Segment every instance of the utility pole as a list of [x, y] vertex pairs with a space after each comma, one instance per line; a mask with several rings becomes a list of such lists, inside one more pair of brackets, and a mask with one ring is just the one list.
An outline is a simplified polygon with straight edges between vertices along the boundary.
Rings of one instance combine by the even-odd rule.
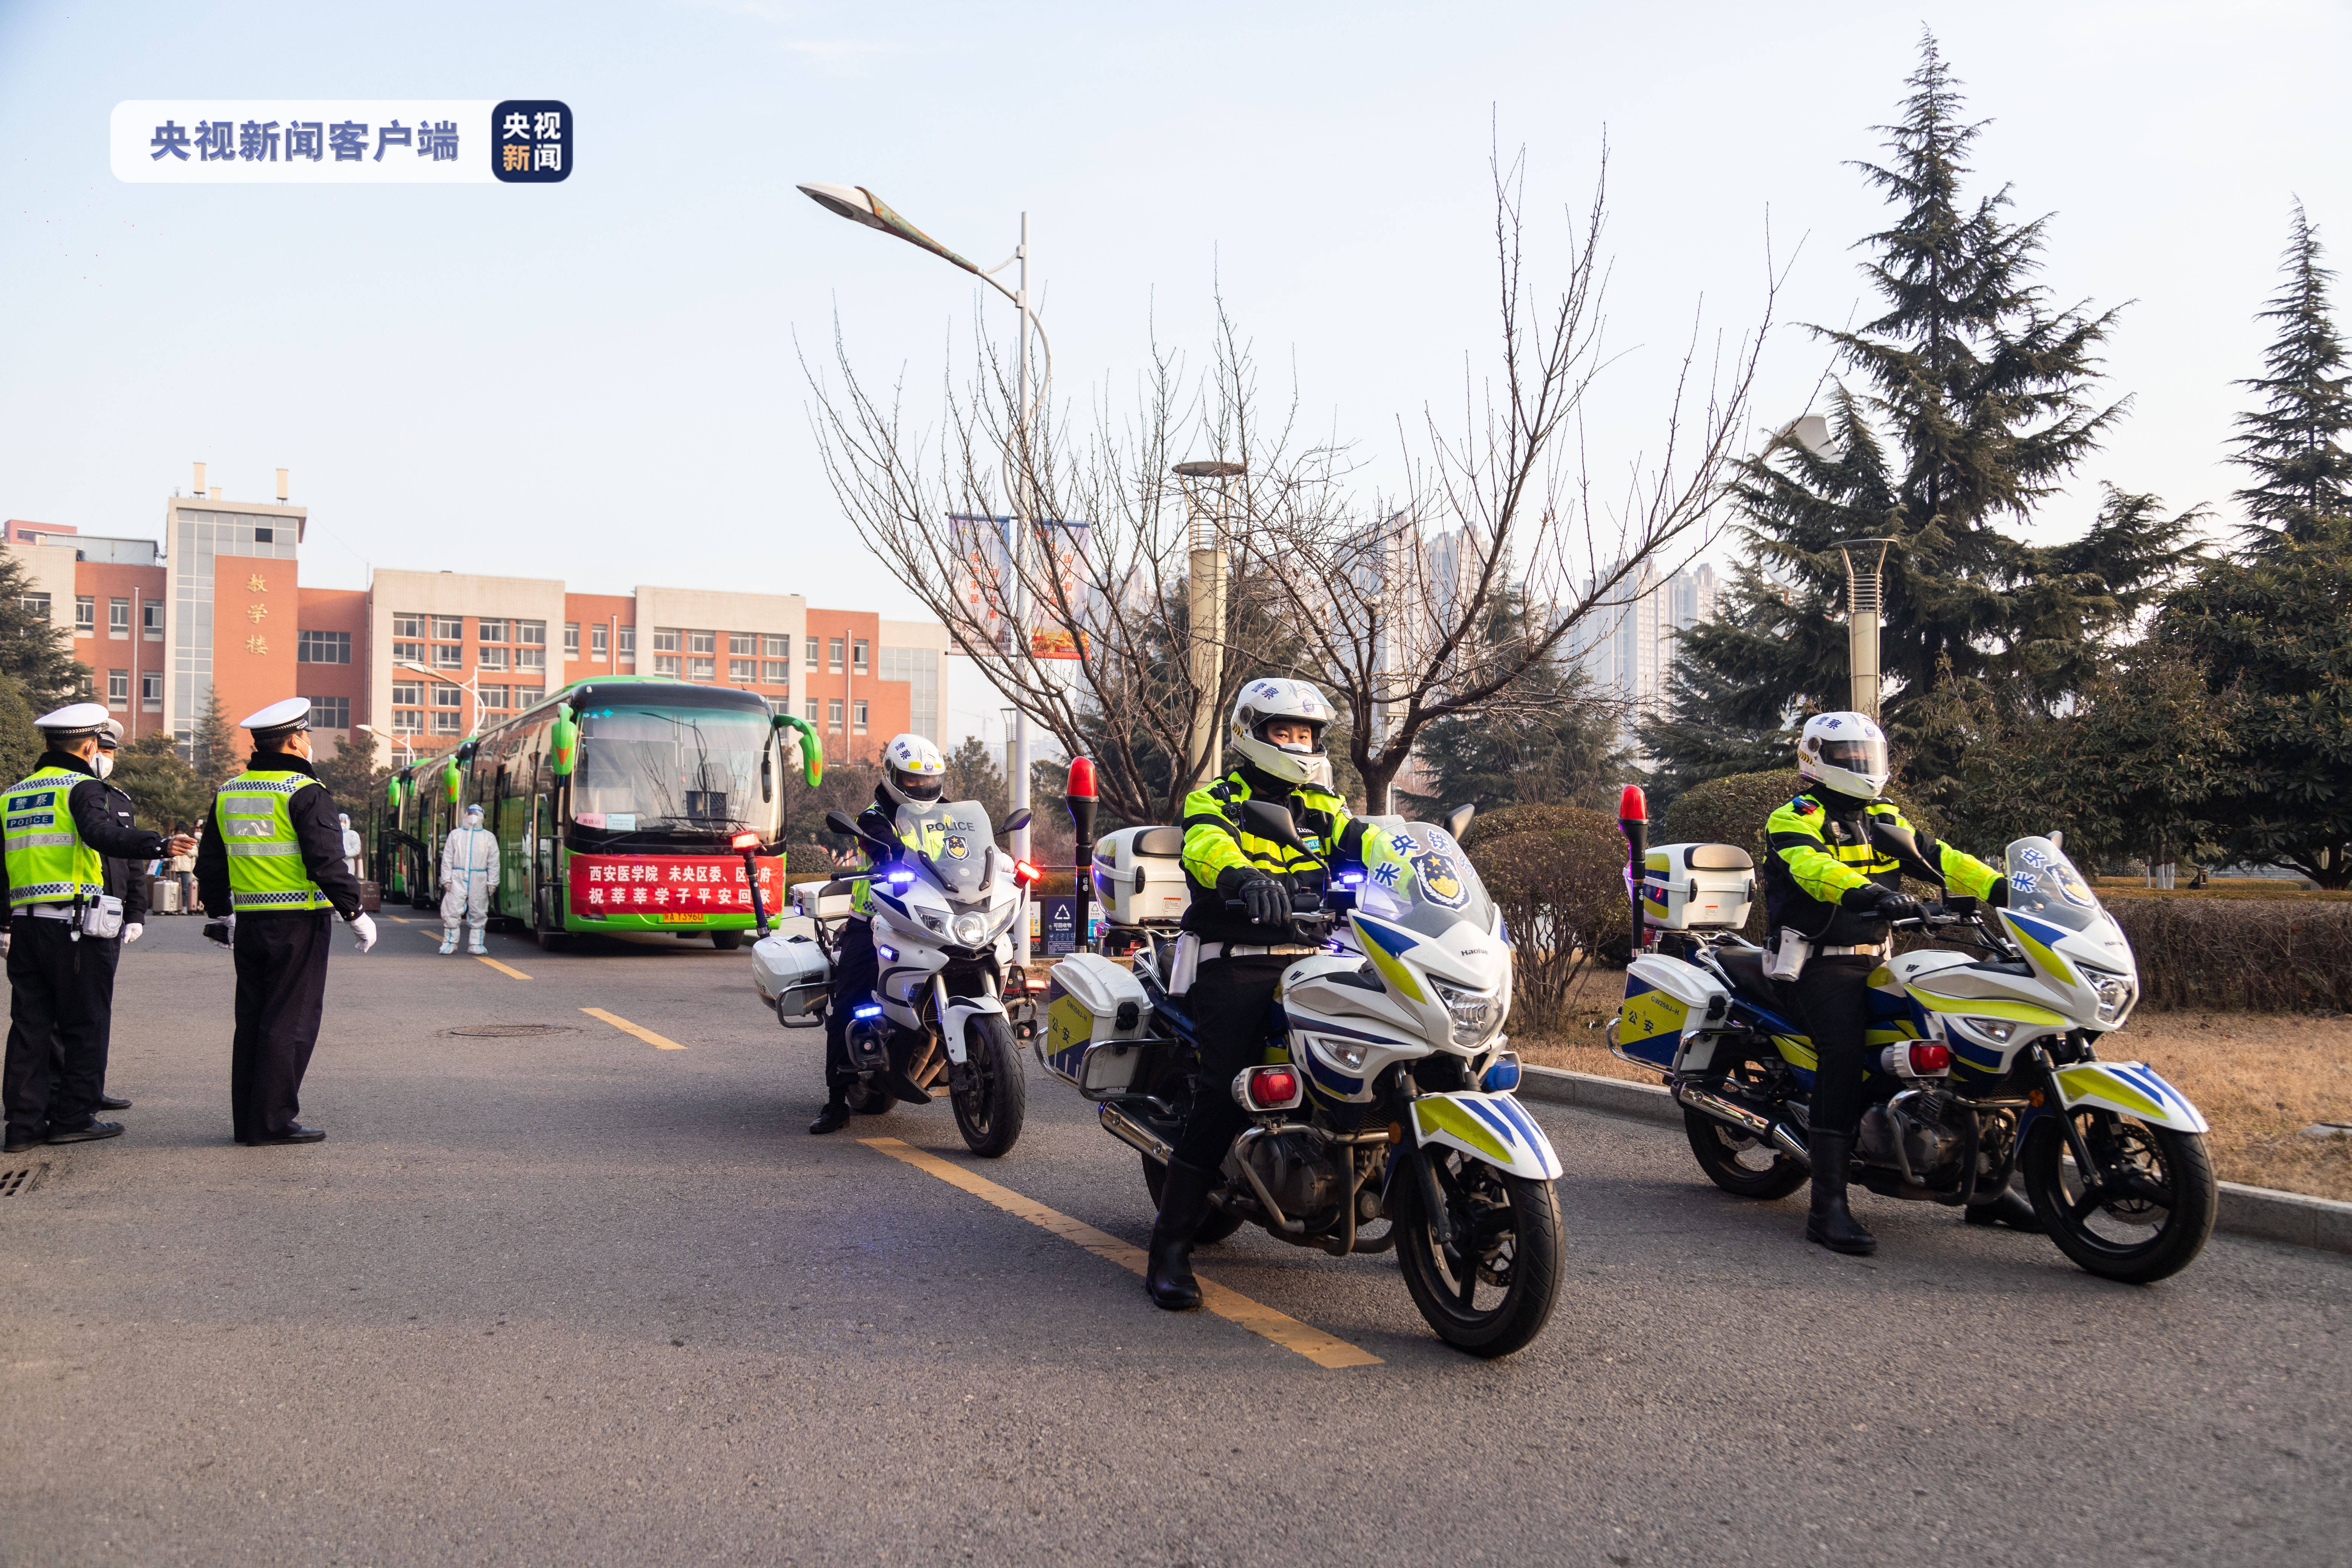
[[[1882, 571], [1887, 550], [1895, 541], [1883, 537], [1850, 541], [1839, 546], [1849, 581], [1850, 701], [1853, 710], [1876, 721], [1880, 718], [1881, 698], [1880, 644], [1881, 640]], [[1866, 570], [1856, 568], [1853, 552], [1875, 544], [1878, 552]]]
[[[1244, 464], [1201, 459], [1174, 467], [1187, 502], [1189, 542], [1188, 583], [1189, 670], [1193, 688], [1192, 747], [1188, 757], [1184, 794], [1202, 786], [1214, 773], [1222, 752], [1217, 708], [1221, 689], [1224, 630], [1231, 481], [1246, 476]], [[1213, 485], [1213, 498], [1203, 493]]]

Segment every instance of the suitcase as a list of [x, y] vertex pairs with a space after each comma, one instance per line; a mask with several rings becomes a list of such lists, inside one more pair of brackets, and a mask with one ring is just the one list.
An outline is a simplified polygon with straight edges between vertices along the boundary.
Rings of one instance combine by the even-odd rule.
[[360, 884], [361, 895], [361, 911], [371, 915], [381, 912], [382, 902], [380, 883], [363, 879]]
[[181, 888], [177, 877], [157, 877], [148, 879], [148, 899], [150, 912], [161, 914], [180, 914]]

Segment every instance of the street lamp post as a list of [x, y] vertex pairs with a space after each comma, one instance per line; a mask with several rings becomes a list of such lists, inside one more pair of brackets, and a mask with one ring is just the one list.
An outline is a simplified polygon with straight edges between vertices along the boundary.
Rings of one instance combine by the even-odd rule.
[[[1895, 541], [1890, 538], [1869, 538], [1845, 542], [1838, 547], [1846, 566], [1849, 584], [1850, 685], [1852, 708], [1875, 721], [1880, 717], [1881, 693], [1880, 649], [1883, 565], [1887, 551]], [[1876, 557], [1864, 568], [1856, 566], [1854, 552], [1869, 545], [1878, 546]]]
[[[1194, 689], [1193, 748], [1187, 759], [1186, 793], [1204, 785], [1215, 772], [1223, 747], [1217, 728], [1217, 705], [1222, 680], [1231, 482], [1246, 475], [1245, 465], [1231, 461], [1196, 460], [1174, 466], [1187, 502], [1189, 541], [1188, 602], [1190, 673]], [[1213, 500], [1202, 493], [1213, 485]]]
[[370, 734], [408, 752], [412, 762], [416, 754], [415, 748], [404, 737], [398, 734], [384, 732], [369, 724], [358, 724], [353, 726], [355, 731]]
[[[1007, 559], [1012, 578], [1009, 636], [1015, 640], [1029, 637], [1024, 567], [1029, 538], [1034, 528], [1034, 507], [1023, 470], [1029, 458], [1030, 416], [1051, 379], [1051, 345], [1033, 310], [1028, 285], [1030, 248], [1027, 212], [1021, 214], [1019, 244], [1012, 258], [985, 270], [930, 238], [864, 187], [812, 182], [796, 187], [816, 203], [839, 216], [902, 239], [984, 279], [1015, 304], [1022, 319], [1017, 357], [1016, 447], [1005, 478], [1014, 516]], [[1017, 713], [1013, 742], [1014, 767], [1009, 784], [1013, 810], [1029, 806], [1031, 742], [1028, 714], [1024, 710]], [[1029, 339], [1034, 331], [1046, 356], [1036, 398], [1032, 398]], [[1013, 851], [1017, 859], [1030, 858], [1030, 829], [1024, 826], [1013, 834]], [[1017, 261], [1016, 289], [1007, 289], [992, 274]], [[1025, 921], [1019, 942], [1019, 961], [1025, 965], [1031, 954]], [[1018, 642], [1001, 650], [1010, 658]]]
[[422, 675], [437, 681], [460, 687], [467, 695], [471, 702], [472, 728], [478, 728], [480, 721], [480, 703], [478, 692], [478, 674], [460, 679], [453, 678], [453, 672], [435, 670], [417, 661], [401, 661], [395, 664], [396, 668]]

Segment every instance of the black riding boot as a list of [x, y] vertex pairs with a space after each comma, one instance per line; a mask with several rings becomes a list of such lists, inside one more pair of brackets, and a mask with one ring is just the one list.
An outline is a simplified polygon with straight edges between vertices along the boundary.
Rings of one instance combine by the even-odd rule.
[[1171, 1161], [1162, 1184], [1160, 1207], [1150, 1235], [1144, 1288], [1154, 1302], [1167, 1310], [1187, 1310], [1199, 1308], [1203, 1300], [1189, 1261], [1194, 1237], [1208, 1214], [1213, 1174], [1181, 1161]]
[[1809, 1147], [1811, 1167], [1811, 1207], [1805, 1232], [1806, 1238], [1842, 1254], [1868, 1255], [1875, 1252], [1876, 1238], [1853, 1216], [1847, 1203], [1848, 1167], [1854, 1144], [1853, 1134], [1831, 1133], [1816, 1129], [1810, 1133]]
[[1980, 1226], [2001, 1226], [2028, 1234], [2040, 1234], [2042, 1229], [2039, 1217], [2030, 1200], [2017, 1191], [2013, 1179], [1992, 1202], [1968, 1205], [1964, 1212], [1965, 1222]]
[[808, 1131], [811, 1134], [823, 1135], [837, 1131], [851, 1120], [851, 1111], [836, 1089], [818, 1117], [810, 1124]]

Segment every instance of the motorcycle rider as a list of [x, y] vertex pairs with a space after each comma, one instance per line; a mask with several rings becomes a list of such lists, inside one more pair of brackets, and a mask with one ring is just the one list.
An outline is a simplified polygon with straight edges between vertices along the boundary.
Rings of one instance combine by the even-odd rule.
[[[878, 980], [878, 962], [872, 933], [870, 878], [891, 862], [869, 858], [869, 864], [854, 875], [853, 914], [845, 924], [834, 956], [826, 1022], [825, 1076], [828, 1101], [808, 1130], [811, 1134], [827, 1134], [845, 1125], [851, 1115], [845, 1095], [855, 1078], [846, 1038], [852, 1010], [869, 999]], [[924, 736], [909, 732], [897, 735], [884, 750], [882, 776], [872, 803], [857, 818], [860, 830], [868, 839], [902, 844], [909, 850], [937, 849], [944, 839], [944, 826], [935, 821], [902, 835], [897, 819], [899, 806], [929, 807], [942, 799], [947, 764], [938, 747]], [[895, 1072], [888, 1086], [899, 1100], [926, 1104], [931, 1097]]]
[[445, 891], [441, 908], [446, 933], [439, 952], [446, 955], [456, 951], [461, 921], [466, 925], [469, 940], [467, 952], [474, 956], [487, 954], [484, 935], [491, 893], [499, 880], [499, 850], [496, 835], [485, 830], [483, 809], [478, 802], [466, 807], [463, 827], [453, 828], [446, 839], [440, 864], [440, 880]]
[[[1192, 1115], [1164, 1177], [1160, 1210], [1150, 1235], [1145, 1289], [1156, 1304], [1171, 1310], [1192, 1310], [1202, 1302], [1189, 1258], [1225, 1153], [1247, 1121], [1227, 1089], [1239, 1071], [1259, 1060], [1276, 990], [1285, 968], [1316, 948], [1286, 941], [1294, 889], [1320, 889], [1327, 859], [1363, 860], [1370, 823], [1351, 816], [1336, 793], [1323, 740], [1334, 712], [1314, 685], [1292, 679], [1261, 678], [1245, 685], [1232, 710], [1229, 740], [1242, 763], [1231, 774], [1192, 792], [1184, 803], [1182, 862], [1192, 897], [1181, 928], [1200, 942], [1195, 977], [1187, 996], [1203, 1058]], [[1258, 836], [1244, 826], [1241, 807], [1254, 799], [1288, 807], [1310, 856]], [[1240, 900], [1244, 913], [1228, 911], [1227, 900]]]
[[[1811, 1204], [1805, 1237], [1837, 1252], [1866, 1255], [1875, 1250], [1875, 1238], [1851, 1214], [1846, 1195], [1849, 1165], [1863, 1110], [1872, 977], [1890, 952], [1891, 922], [1921, 915], [1921, 901], [1900, 891], [1905, 874], [2001, 906], [2006, 900], [2007, 879], [1990, 867], [1914, 827], [1883, 795], [1890, 772], [1885, 733], [1865, 714], [1845, 711], [1815, 715], [1802, 727], [1796, 766], [1804, 789], [1772, 813], [1767, 824], [1764, 869], [1769, 950], [1778, 949], [1785, 929], [1815, 944], [1797, 979], [1786, 983], [1818, 1058], [1810, 1110]], [[2038, 1230], [2030, 1204], [2011, 1190], [1997, 1200], [1965, 1211], [1969, 1221]]]

